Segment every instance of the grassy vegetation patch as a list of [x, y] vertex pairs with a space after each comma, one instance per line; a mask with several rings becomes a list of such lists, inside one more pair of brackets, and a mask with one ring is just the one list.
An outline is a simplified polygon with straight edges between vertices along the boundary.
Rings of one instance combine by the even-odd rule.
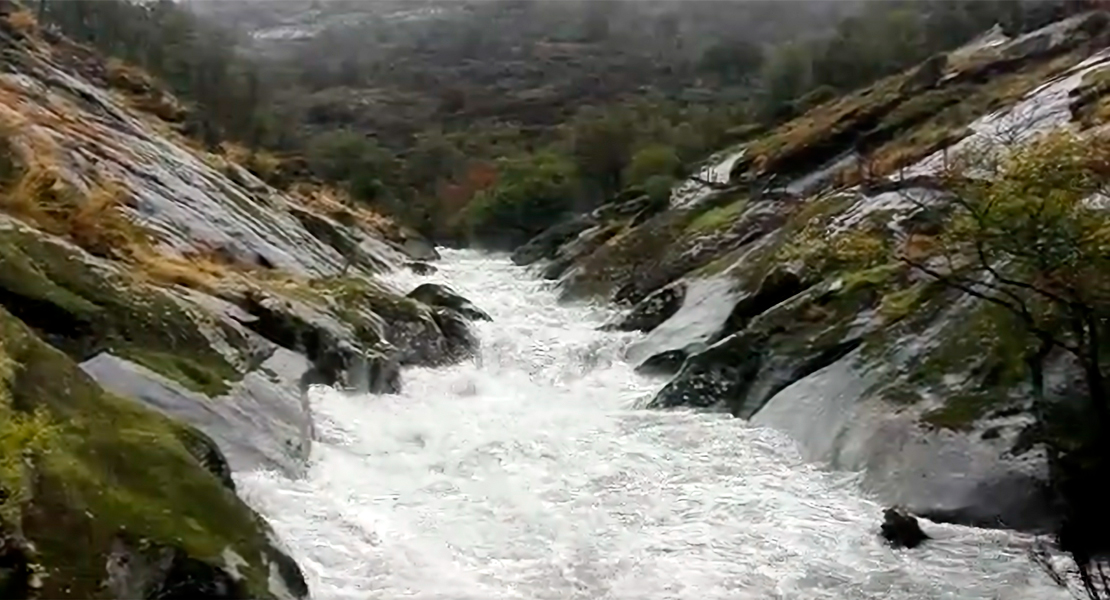
[[697, 235], [709, 233], [727, 228], [743, 213], [748, 204], [746, 199], [741, 199], [727, 205], [711, 209], [701, 214], [686, 226], [685, 233], [689, 235]]

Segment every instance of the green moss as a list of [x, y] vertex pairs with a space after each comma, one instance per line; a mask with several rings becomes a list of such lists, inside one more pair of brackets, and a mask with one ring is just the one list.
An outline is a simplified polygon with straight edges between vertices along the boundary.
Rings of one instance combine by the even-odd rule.
[[410, 321], [421, 319], [424, 315], [424, 311], [419, 303], [409, 298], [395, 294], [373, 280], [357, 276], [335, 277], [315, 280], [310, 283], [311, 287], [325, 297], [333, 300], [348, 313], [356, 313], [362, 310], [369, 310], [388, 320]]
[[895, 290], [883, 296], [879, 309], [880, 315], [886, 323], [891, 323], [902, 319], [908, 316], [921, 306], [926, 298], [926, 293], [930, 286], [924, 282], [919, 282], [911, 286]]
[[122, 276], [94, 266], [77, 251], [26, 230], [8, 229], [0, 231], [0, 302], [50, 339], [52, 343], [79, 361], [101, 351], [108, 351], [133, 360], [191, 389], [208, 393], [222, 393], [240, 374], [213, 346], [194, 317], [162, 291], [137, 284]]
[[[942, 399], [943, 405], [923, 415], [922, 421], [931, 426], [957, 430], [967, 429], [994, 409], [1001, 408], [1010, 402], [1013, 392], [1028, 381], [1025, 359], [1031, 341], [1017, 324], [1008, 324], [1007, 316], [991, 305], [974, 305], [954, 313], [944, 313], [957, 298], [938, 284], [930, 282], [903, 289], [884, 297], [880, 311], [904, 312], [909, 305], [915, 307], [895, 325], [885, 330], [883, 338], [869, 345], [868, 356], [873, 360], [883, 360], [882, 352], [893, 342], [917, 335], [931, 335], [936, 342], [924, 355], [912, 363], [901, 377], [899, 385], [919, 397], [922, 392]], [[929, 329], [938, 318], [945, 319], [941, 329]]]
[[0, 523], [19, 523], [21, 519], [21, 507], [30, 497], [24, 459], [25, 453], [40, 454], [51, 442], [54, 432], [48, 416], [40, 410], [30, 414], [17, 412], [13, 409], [10, 388], [16, 366], [13, 359], [5, 352], [4, 341], [0, 337]]
[[945, 403], [943, 407], [927, 412], [920, 417], [922, 422], [934, 427], [958, 431], [965, 431], [970, 430], [975, 422], [981, 418], [1007, 398], [996, 394], [990, 391], [982, 391], [977, 393], [953, 395], [945, 399]]
[[565, 283], [564, 292], [574, 297], [604, 295], [663, 265], [668, 257], [681, 254], [680, 242], [690, 217], [680, 211], [667, 211], [636, 227], [618, 233], [580, 263], [578, 273]]
[[888, 284], [905, 271], [905, 267], [901, 263], [893, 262], [869, 268], [849, 272], [842, 277], [847, 294], [861, 288], [869, 286], [882, 287]]
[[120, 357], [132, 361], [181, 384], [188, 389], [212, 397], [222, 396], [230, 391], [231, 387], [230, 383], [240, 377], [239, 372], [225, 361], [211, 361], [199, 362], [189, 356], [135, 347], [122, 346], [115, 349], [114, 353]]
[[23, 512], [23, 534], [35, 544], [45, 574], [43, 598], [103, 598], [104, 567], [114, 536], [121, 531], [154, 544], [179, 546], [195, 558], [221, 566], [224, 549], [231, 548], [250, 563], [241, 569], [255, 597], [266, 597], [268, 571], [262, 567], [262, 555], [269, 551], [264, 526], [258, 517], [198, 463], [181, 441], [179, 425], [134, 403], [109, 395], [84, 374], [71, 359], [43, 342], [9, 313], [0, 308], [0, 334], [12, 371], [5, 388], [12, 410], [22, 414], [45, 414], [54, 430], [48, 446], [34, 458], [35, 485]]
[[686, 226], [685, 231], [686, 235], [697, 235], [709, 233], [729, 227], [743, 212], [747, 205], [747, 199], [741, 199], [725, 206], [715, 208], [704, 212]]
[[1076, 119], [1086, 127], [1098, 125], [1110, 120], [1110, 68], [1100, 68], [1087, 73], [1082, 82], [1073, 93], [1071, 106], [1072, 112]]

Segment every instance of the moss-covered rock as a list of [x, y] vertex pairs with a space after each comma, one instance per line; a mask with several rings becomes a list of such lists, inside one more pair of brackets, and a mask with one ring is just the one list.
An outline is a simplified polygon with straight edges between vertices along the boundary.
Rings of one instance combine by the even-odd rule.
[[0, 228], [0, 304], [33, 328], [45, 339], [80, 362], [105, 350], [125, 357], [179, 382], [188, 388], [213, 396], [226, 392], [230, 383], [241, 377], [241, 372], [222, 354], [214, 349], [197, 316], [160, 290], [141, 284], [119, 272], [115, 267], [95, 259], [77, 248], [28, 228], [9, 223]]
[[[35, 560], [41, 573], [41, 596], [53, 598], [120, 598], [107, 568], [121, 535], [141, 542], [145, 547], [168, 549], [194, 567], [190, 580], [198, 592], [220, 582], [252, 597], [276, 597], [269, 583], [271, 570], [289, 562], [272, 544], [267, 526], [189, 451], [197, 439], [194, 431], [127, 400], [107, 393], [79, 369], [70, 357], [41, 340], [9, 312], [0, 308], [0, 337], [11, 374], [0, 385], [10, 409], [21, 415], [43, 414], [52, 430], [47, 446], [31, 451], [26, 480], [26, 500], [19, 508], [21, 534], [35, 546]], [[139, 589], [145, 597], [167, 581], [166, 576], [145, 578]], [[284, 584], [298, 596], [307, 595], [304, 583], [297, 573]], [[227, 564], [232, 552], [244, 560], [236, 565]]]

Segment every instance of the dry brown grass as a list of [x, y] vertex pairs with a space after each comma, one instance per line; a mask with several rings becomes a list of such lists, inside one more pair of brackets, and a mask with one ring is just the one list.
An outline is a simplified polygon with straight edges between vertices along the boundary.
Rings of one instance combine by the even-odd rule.
[[38, 30], [38, 22], [34, 14], [23, 7], [8, 14], [5, 18], [9, 26], [16, 31], [25, 35], [30, 35], [34, 33]]
[[334, 219], [338, 222], [359, 227], [392, 240], [400, 235], [400, 228], [393, 220], [386, 216], [366, 208], [354, 205], [344, 192], [331, 187], [314, 184], [299, 183], [293, 186], [288, 193], [303, 206]]
[[224, 158], [245, 168], [265, 181], [271, 181], [281, 166], [281, 160], [273, 154], [264, 150], [250, 149], [239, 143], [224, 141], [221, 145], [221, 150]]
[[158, 285], [180, 286], [211, 294], [240, 280], [245, 274], [245, 269], [222, 260], [215, 252], [198, 251], [182, 256], [177, 256], [164, 253], [150, 246], [135, 249], [132, 260], [136, 268], [132, 273], [138, 280]]
[[35, 161], [27, 166], [15, 184], [0, 197], [0, 208], [9, 213], [49, 233], [65, 237], [80, 247], [97, 256], [121, 259], [131, 257], [133, 248], [148, 245], [148, 236], [143, 228], [131, 220], [125, 211], [127, 197], [122, 188], [111, 182], [97, 184], [86, 193], [66, 182], [51, 164]]

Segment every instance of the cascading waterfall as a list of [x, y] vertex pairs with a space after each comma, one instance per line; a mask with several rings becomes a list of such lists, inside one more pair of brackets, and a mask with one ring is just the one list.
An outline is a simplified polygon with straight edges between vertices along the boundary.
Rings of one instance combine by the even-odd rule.
[[483, 346], [479, 359], [449, 368], [406, 370], [402, 395], [355, 397], [319, 389], [312, 399], [318, 433], [307, 476], [296, 481], [268, 471], [237, 474], [239, 490], [269, 521], [303, 569], [316, 599], [528, 600], [959, 599], [1046, 600], [1065, 597], [1025, 558], [1029, 540], [1015, 533], [926, 524], [935, 539], [916, 551], [892, 551], [876, 536], [882, 508], [864, 496], [851, 478], [804, 463], [788, 438], [724, 415], [636, 410], [636, 406], [665, 382], [637, 375], [621, 355], [638, 334], [601, 333], [596, 329], [611, 313], [600, 307], [558, 304], [553, 290], [504, 258], [468, 251], [447, 251], [436, 276], [394, 275], [405, 288], [426, 280], [446, 282], [492, 315], [494, 322], [475, 324]]

